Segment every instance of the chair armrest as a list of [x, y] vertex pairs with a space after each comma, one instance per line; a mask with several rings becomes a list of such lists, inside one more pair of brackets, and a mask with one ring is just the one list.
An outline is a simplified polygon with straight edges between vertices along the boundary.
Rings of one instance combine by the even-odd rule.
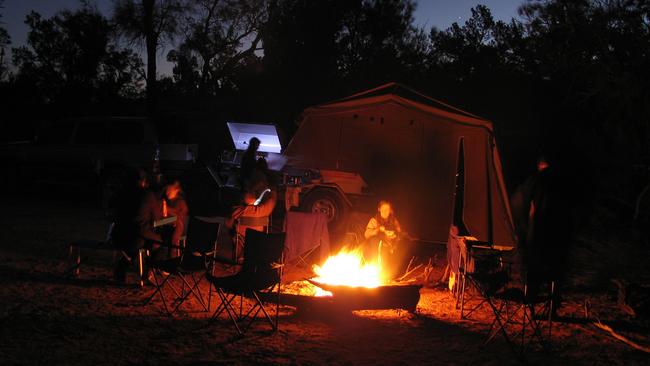
[[241, 265], [241, 263], [236, 262], [231, 259], [223, 257], [218, 257], [206, 256], [206, 258], [208, 261], [225, 264], [232, 265]]

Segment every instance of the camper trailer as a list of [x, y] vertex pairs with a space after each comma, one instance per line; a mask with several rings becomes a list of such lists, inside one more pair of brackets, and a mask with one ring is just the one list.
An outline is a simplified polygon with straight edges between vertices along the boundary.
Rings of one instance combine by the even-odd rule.
[[[376, 202], [381, 199], [392, 201], [403, 226], [414, 238], [424, 241], [443, 243], [447, 241], [450, 225], [459, 225], [469, 234], [483, 241], [514, 245], [515, 241], [512, 219], [503, 177], [501, 164], [491, 122], [429, 97], [397, 83], [391, 83], [349, 97], [305, 109], [299, 119], [298, 129], [282, 153], [266, 151], [270, 163], [274, 160], [281, 162], [275, 168], [283, 173], [287, 196], [284, 201], [308, 211], [319, 211], [327, 214], [332, 229], [340, 227], [350, 210], [356, 209], [360, 202]], [[236, 147], [250, 137], [229, 126]], [[269, 139], [276, 141], [277, 131], [266, 126], [264, 130], [254, 132], [258, 138], [262, 133], [270, 133]]]

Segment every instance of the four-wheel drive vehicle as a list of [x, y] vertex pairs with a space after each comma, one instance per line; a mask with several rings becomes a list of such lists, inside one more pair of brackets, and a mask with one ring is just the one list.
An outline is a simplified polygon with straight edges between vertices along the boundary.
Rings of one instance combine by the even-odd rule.
[[189, 168], [196, 158], [197, 146], [190, 144], [160, 144], [154, 127], [149, 119], [137, 117], [88, 117], [45, 122], [38, 126], [34, 140], [0, 145], [0, 160], [8, 171], [7, 179], [11, 185], [25, 184], [46, 185], [63, 185], [79, 187], [100, 187], [103, 196], [110, 193], [126, 168], [137, 168], [152, 169], [154, 165], [159, 165], [161, 172], [167, 175], [176, 175]]

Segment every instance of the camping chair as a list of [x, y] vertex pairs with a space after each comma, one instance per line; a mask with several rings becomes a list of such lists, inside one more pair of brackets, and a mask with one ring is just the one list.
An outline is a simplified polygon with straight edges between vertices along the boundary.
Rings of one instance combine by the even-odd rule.
[[[280, 294], [283, 267], [284, 233], [277, 233], [269, 234], [248, 229], [245, 236], [246, 244], [244, 248], [244, 260], [241, 270], [233, 276], [216, 277], [209, 273], [207, 275], [209, 281], [214, 287], [221, 301], [211, 318], [210, 322], [214, 321], [224, 310], [228, 315], [240, 336], [243, 335], [257, 318], [260, 310], [276, 332], [278, 328], [278, 321]], [[255, 303], [244, 316], [240, 308], [239, 316], [233, 306], [233, 302], [237, 296], [244, 296], [252, 299]], [[277, 287], [275, 318], [271, 317], [260, 296], [265, 300], [274, 297], [273, 290]], [[239, 323], [246, 319], [250, 318], [247, 326], [242, 330]]]
[[[538, 343], [544, 351], [548, 351], [548, 341], [552, 334], [553, 299], [555, 291], [555, 282], [550, 280], [533, 288], [525, 280], [523, 286], [505, 288], [494, 295], [490, 304], [492, 310], [494, 314], [494, 320], [491, 325], [489, 334], [485, 344], [491, 341], [500, 332], [511, 349], [518, 356], [525, 357], [527, 344]], [[547, 329], [543, 332], [543, 327], [546, 322]]]
[[311, 268], [312, 261], [309, 260], [318, 248], [321, 258], [329, 253], [329, 235], [326, 216], [322, 213], [288, 212], [285, 217], [284, 224], [284, 231], [286, 232], [285, 245], [285, 265], [297, 268]]
[[[124, 251], [115, 247], [113, 241], [113, 231], [115, 223], [111, 222], [108, 227], [108, 228], [105, 240], [100, 240], [84, 239], [73, 241], [68, 244], [68, 267], [64, 273], [64, 277], [79, 277], [80, 273], [80, 267], [88, 261], [90, 257], [81, 255], [81, 250], [88, 251], [98, 252], [105, 251], [103, 252], [112, 251], [113, 253], [113, 264], [117, 261], [119, 257], [124, 257], [128, 262], [132, 262], [132, 258]], [[143, 273], [142, 258], [139, 258], [138, 262], [138, 266], [140, 277], [141, 279]], [[142, 280], [140, 282], [140, 286], [144, 286]]]
[[242, 227], [263, 227], [263, 232], [269, 233], [270, 228], [271, 224], [271, 220], [270, 216], [257, 217], [247, 216], [242, 216], [235, 220], [235, 236], [233, 252], [233, 262], [239, 262], [241, 257], [241, 253], [245, 251], [244, 247], [245, 243], [245, 236], [240, 233]]
[[[509, 279], [509, 273], [510, 269], [505, 266], [501, 256], [502, 252], [492, 249], [488, 243], [477, 241], [458, 240], [457, 242], [460, 247], [458, 270], [459, 275], [456, 284], [456, 308], [460, 310], [460, 315], [461, 319], [469, 318], [471, 314], [484, 306], [488, 305], [492, 296], [506, 285]], [[469, 302], [474, 302], [467, 312], [465, 308]]]
[[[158, 261], [150, 261], [149, 266], [153, 275], [155, 290], [145, 302], [146, 306], [157, 294], [161, 298], [165, 312], [169, 315], [173, 315], [190, 296], [194, 296], [201, 305], [205, 311], [209, 311], [211, 291], [208, 295], [207, 304], [204, 298], [199, 286], [205, 272], [212, 266], [216, 252], [221, 219], [215, 218], [200, 217], [196, 216], [189, 219], [187, 234], [181, 256]], [[166, 286], [176, 295], [176, 303], [172, 310], [168, 305], [168, 301], [163, 291]], [[180, 290], [174, 284], [172, 280], [177, 278], [182, 282]]]

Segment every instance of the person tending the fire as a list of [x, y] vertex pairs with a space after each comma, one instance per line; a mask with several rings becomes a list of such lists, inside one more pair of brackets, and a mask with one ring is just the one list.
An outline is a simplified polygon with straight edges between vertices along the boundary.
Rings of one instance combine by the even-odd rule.
[[370, 218], [365, 231], [364, 235], [366, 242], [364, 253], [366, 260], [377, 258], [386, 272], [394, 274], [398, 271], [401, 265], [398, 253], [400, 249], [398, 244], [400, 239], [401, 227], [394, 213], [391, 202], [381, 200], [377, 207], [377, 214]]

